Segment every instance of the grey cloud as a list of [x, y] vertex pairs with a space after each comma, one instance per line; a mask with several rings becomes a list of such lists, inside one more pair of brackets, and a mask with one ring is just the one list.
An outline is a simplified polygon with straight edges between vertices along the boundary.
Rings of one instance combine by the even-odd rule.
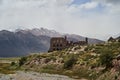
[[2, 4], [3, 0], [0, 0], [0, 6]]
[[[119, 27], [120, 20], [120, 16], [116, 17], [115, 16], [115, 15], [108, 13], [100, 13], [100, 14], [89, 12], [92, 14], [82, 15], [86, 12], [80, 10], [77, 6], [78, 5], [74, 4], [68, 5], [74, 0], [2, 0], [4, 1], [3, 4], [4, 3], [2, 7], [0, 7], [0, 30], [3, 29], [9, 29], [13, 30], [20, 27], [15, 27], [18, 26], [23, 26], [25, 28], [44, 27], [50, 29], [54, 29], [60, 32], [76, 33], [81, 35], [85, 35], [88, 34], [88, 36], [99, 34], [101, 35], [117, 32], [119, 32], [120, 28]], [[98, 0], [99, 1], [101, 1], [106, 3], [109, 1], [107, 0]], [[93, 1], [97, 1], [97, 0], [95, 0]], [[111, 3], [113, 3], [111, 0]], [[95, 32], [92, 31], [95, 30]], [[2, 3], [2, 1], [0, 0], [1, 2]], [[108, 30], [107, 32], [105, 31]], [[104, 32], [103, 30], [104, 28]], [[39, 7], [40, 6], [42, 7]], [[91, 16], [93, 17], [90, 17]]]
[[116, 15], [114, 14], [120, 15], [120, 0], [92, 0], [93, 2], [97, 2], [101, 4], [103, 7], [104, 5], [104, 10], [108, 11], [106, 12]]
[[94, 0], [92, 1], [97, 1], [102, 3], [106, 3], [115, 4], [120, 4], [120, 0]]
[[116, 4], [120, 4], [120, 0], [105, 0], [106, 2]]

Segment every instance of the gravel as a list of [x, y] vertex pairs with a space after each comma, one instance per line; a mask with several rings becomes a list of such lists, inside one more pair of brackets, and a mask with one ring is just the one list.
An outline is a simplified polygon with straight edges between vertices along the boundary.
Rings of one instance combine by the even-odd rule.
[[57, 75], [44, 73], [31, 72], [27, 72], [19, 71], [17, 72], [15, 73], [17, 74], [10, 74], [6, 75], [4, 74], [0, 74], [0, 80], [75, 80], [73, 79], [72, 79], [66, 76], [61, 75]]

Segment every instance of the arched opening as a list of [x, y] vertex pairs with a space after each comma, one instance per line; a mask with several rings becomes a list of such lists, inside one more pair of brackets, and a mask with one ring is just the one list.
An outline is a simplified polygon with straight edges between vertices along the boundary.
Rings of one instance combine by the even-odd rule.
[[55, 44], [53, 44], [53, 47], [55, 47]]
[[59, 47], [59, 44], [57, 44], [56, 47]]
[[57, 49], [53, 48], [53, 52], [54, 51]]
[[60, 50], [58, 47], [57, 50]]
[[60, 47], [62, 47], [62, 44], [60, 44]]

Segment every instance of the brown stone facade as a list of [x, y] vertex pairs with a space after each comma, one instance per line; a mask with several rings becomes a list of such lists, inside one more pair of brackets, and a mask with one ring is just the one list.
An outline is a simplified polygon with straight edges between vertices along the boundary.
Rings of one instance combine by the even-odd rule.
[[68, 41], [66, 36], [64, 37], [55, 37], [51, 38], [50, 43], [50, 48], [48, 52], [57, 51], [62, 50], [68, 47], [73, 46], [80, 45], [84, 45], [88, 44], [88, 38], [85, 38], [85, 41], [80, 41], [76, 42]]

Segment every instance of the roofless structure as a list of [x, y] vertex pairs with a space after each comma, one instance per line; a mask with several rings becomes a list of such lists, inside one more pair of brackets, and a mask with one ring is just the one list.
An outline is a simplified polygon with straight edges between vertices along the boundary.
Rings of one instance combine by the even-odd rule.
[[50, 47], [48, 52], [57, 51], [62, 50], [71, 46], [80, 45], [87, 45], [88, 43], [88, 38], [85, 38], [85, 41], [77, 41], [79, 42], [68, 41], [66, 36], [64, 37], [52, 37], [50, 41]]

